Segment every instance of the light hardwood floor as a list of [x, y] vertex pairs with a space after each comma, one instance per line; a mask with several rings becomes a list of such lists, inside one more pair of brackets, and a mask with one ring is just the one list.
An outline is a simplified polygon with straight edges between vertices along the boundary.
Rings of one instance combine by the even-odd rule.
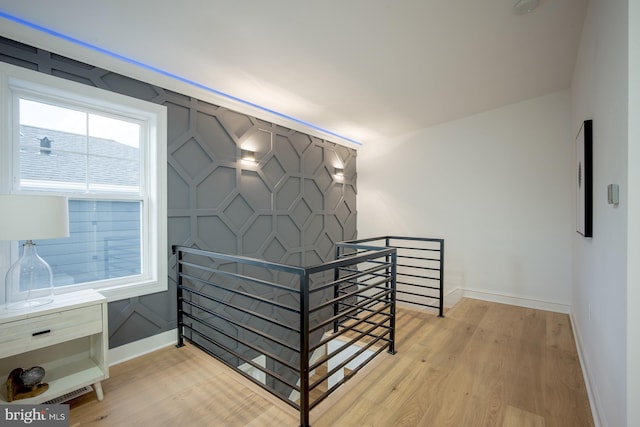
[[[568, 315], [468, 299], [463, 299], [441, 319], [429, 313], [399, 308], [397, 355], [383, 354], [373, 365], [360, 372], [341, 389], [310, 412], [313, 427], [330, 426], [508, 426], [519, 427], [536, 426], [583, 427], [594, 426]], [[71, 426], [298, 426], [298, 414], [204, 353], [190, 346], [181, 348], [169, 347], [111, 368], [111, 378], [103, 383], [105, 399], [99, 403], [92, 393], [71, 401]]]

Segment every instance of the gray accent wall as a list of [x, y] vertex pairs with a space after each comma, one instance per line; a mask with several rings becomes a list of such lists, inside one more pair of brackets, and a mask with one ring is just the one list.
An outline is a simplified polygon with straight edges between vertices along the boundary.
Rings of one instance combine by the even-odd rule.
[[[170, 245], [177, 244], [234, 254], [240, 254], [293, 265], [308, 266], [333, 259], [334, 242], [357, 238], [356, 192], [356, 151], [304, 133], [286, 128], [178, 93], [8, 39], [0, 37], [0, 60], [37, 71], [164, 105], [168, 108], [168, 234], [169, 246], [166, 250], [171, 273], [174, 265]], [[116, 347], [176, 328], [175, 281], [169, 276], [169, 291], [109, 303], [109, 347]], [[248, 165], [239, 160], [243, 147], [255, 150], [257, 163]], [[344, 165], [345, 179], [339, 182], [334, 176], [334, 168], [340, 164]]]

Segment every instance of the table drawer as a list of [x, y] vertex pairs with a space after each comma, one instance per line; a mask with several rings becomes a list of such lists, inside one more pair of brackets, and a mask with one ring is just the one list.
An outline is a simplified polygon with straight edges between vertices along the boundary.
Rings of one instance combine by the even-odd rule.
[[35, 349], [102, 332], [102, 305], [98, 304], [90, 306], [68, 310], [0, 324], [0, 357], [5, 357]]

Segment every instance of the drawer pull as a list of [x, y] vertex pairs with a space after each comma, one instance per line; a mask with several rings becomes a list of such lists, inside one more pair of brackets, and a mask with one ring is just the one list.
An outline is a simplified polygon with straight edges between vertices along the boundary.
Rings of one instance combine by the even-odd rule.
[[32, 333], [32, 336], [37, 336], [47, 334], [51, 332], [51, 330], [49, 329], [45, 330]]

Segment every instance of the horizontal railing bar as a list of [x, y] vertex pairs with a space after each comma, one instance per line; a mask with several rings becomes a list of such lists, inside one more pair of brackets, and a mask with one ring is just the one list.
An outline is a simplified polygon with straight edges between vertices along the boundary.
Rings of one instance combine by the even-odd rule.
[[[385, 329], [390, 329], [390, 326], [381, 326], [377, 323], [369, 320], [372, 316], [379, 315], [384, 316], [383, 320], [379, 323], [383, 324], [390, 319], [390, 314], [379, 311], [377, 312], [373, 312], [365, 318], [360, 318], [352, 316], [344, 316], [357, 321], [348, 325], [343, 322], [339, 323], [343, 329], [331, 335], [321, 339], [317, 344], [311, 347], [311, 351], [321, 347], [331, 341], [351, 331], [357, 332], [361, 337], [368, 334], [366, 332], [356, 329], [357, 326], [363, 323], [371, 325], [376, 325], [374, 329], [381, 327]], [[389, 308], [390, 304], [383, 306], [382, 310]]]
[[369, 314], [364, 317], [358, 317], [357, 315], [349, 314], [342, 316], [346, 319], [350, 319], [355, 321], [352, 323], [348, 324], [343, 320], [340, 321], [340, 324], [343, 328], [356, 330], [358, 332], [355, 327], [362, 322], [372, 324], [376, 323], [367, 320], [377, 315], [385, 317], [386, 319], [390, 319], [392, 313], [383, 311], [390, 307], [392, 303], [388, 303], [375, 307], [377, 308], [367, 308], [363, 310], [371, 314]]
[[[337, 320], [338, 320], [346, 314], [356, 311], [360, 307], [356, 306], [355, 308], [338, 314], [333, 316], [309, 329], [310, 333], [315, 331]], [[378, 298], [385, 295], [391, 294], [392, 290], [385, 288], [385, 290], [373, 296], [372, 298]], [[370, 301], [366, 301], [365, 304], [369, 302]]]
[[[391, 305], [387, 300], [371, 300], [368, 305], [369, 306], [364, 306], [359, 309], [359, 313], [361, 312], [374, 313], [379, 313], [379, 307], [387, 307]], [[358, 314], [353, 314], [351, 309], [348, 314], [344, 314], [347, 311], [343, 311], [343, 318], [349, 318], [358, 320], [362, 318], [356, 315]], [[348, 307], [352, 308], [355, 307], [353, 304], [341, 303], [341, 306]], [[390, 313], [385, 313], [382, 315], [390, 316]], [[338, 320], [341, 325], [344, 321]], [[379, 305], [384, 301], [385, 304]]]
[[422, 251], [431, 252], [441, 252], [441, 248], [436, 249], [432, 248], [428, 248], [410, 247], [391, 245], [390, 244], [389, 248], [393, 248], [397, 249], [408, 250]]
[[[423, 270], [436, 271], [440, 271], [440, 268], [430, 267], [426, 267], [409, 265], [401, 264], [397, 264], [397, 267], [401, 267], [415, 269]], [[399, 271], [398, 274], [400, 273]]]
[[[417, 275], [406, 273], [400, 272], [402, 271], [397, 271], [396, 274], [398, 276], [412, 277], [421, 279], [436, 280], [440, 280], [440, 277], [431, 277], [427, 276]], [[387, 277], [387, 275], [378, 273], [372, 273], [371, 276], [380, 277]], [[428, 270], [431, 270], [440, 272], [441, 270], [438, 268], [428, 268]], [[344, 269], [340, 271], [345, 271]]]
[[420, 293], [402, 290], [403, 291], [397, 290], [397, 293], [400, 293], [404, 295], [411, 295], [421, 297], [438, 299], [439, 297], [440, 296], [425, 295]]
[[309, 309], [310, 313], [334, 304], [335, 303], [350, 297], [356, 296], [369, 290], [373, 288], [379, 288], [384, 284], [389, 282], [390, 278], [384, 278], [386, 279], [370, 284], [358, 284], [358, 289], [355, 291], [344, 293], [344, 295], [328, 300], [321, 304], [315, 306]]
[[[369, 273], [369, 276], [374, 277], [372, 278], [379, 277], [389, 277], [389, 275], [384, 273], [379, 273], [373, 272], [375, 273]], [[353, 270], [342, 268], [344, 269], [340, 269], [340, 272], [349, 272], [360, 271], [358, 270]], [[356, 281], [354, 284], [360, 283]], [[350, 276], [344, 276], [345, 278]]]
[[372, 254], [360, 255], [356, 255], [338, 259], [314, 266], [305, 268], [304, 271], [309, 275], [316, 274], [323, 271], [332, 270], [349, 265], [358, 264], [374, 259], [384, 257], [397, 252], [392, 248], [379, 248], [372, 249]]
[[[358, 320], [362, 319], [362, 317], [358, 317], [358, 315], [352, 314], [345, 314], [340, 320], [338, 320], [339, 324], [345, 327], [353, 326], [353, 323], [349, 324], [346, 323], [346, 320], [350, 319], [353, 320]], [[376, 309], [368, 308], [366, 308], [360, 311], [363, 313], [371, 313], [378, 314]], [[390, 316], [389, 313], [380, 313], [381, 316]], [[365, 321], [365, 323], [369, 323], [368, 321]], [[372, 325], [374, 323], [372, 322], [371, 322]]]
[[[367, 325], [375, 325], [376, 322], [368, 319], [360, 321], [362, 318], [353, 315], [349, 315], [344, 317], [344, 319], [337, 324], [343, 328], [339, 333], [337, 332], [334, 334], [340, 335], [343, 333], [351, 332], [355, 332], [359, 334], [364, 335], [362, 331], [357, 328], [355, 321]], [[384, 316], [389, 314], [380, 313], [380, 315]], [[389, 327], [386, 328], [390, 329]]]
[[389, 240], [415, 241], [430, 242], [436, 242], [443, 243], [445, 239], [437, 238], [416, 237], [402, 236], [378, 236], [374, 237], [361, 239], [356, 239], [337, 243], [338, 246], [353, 245], [358, 245], [362, 243], [369, 243], [375, 241], [384, 241], [383, 246], [386, 246], [386, 241]]
[[384, 263], [381, 265], [364, 270], [347, 270], [343, 268], [339, 271], [345, 271], [356, 272], [356, 273], [341, 277], [337, 280], [335, 280], [321, 286], [315, 287], [309, 291], [310, 293], [317, 292], [340, 284], [344, 282], [368, 275], [374, 275], [375, 272], [379, 271], [391, 266], [391, 263]]
[[[310, 332], [313, 332], [323, 327], [328, 325], [333, 322], [338, 321], [342, 318], [354, 312], [358, 312], [359, 311], [359, 307], [355, 306], [354, 307], [346, 311], [341, 312], [337, 315], [332, 316], [331, 318], [327, 320], [322, 322], [321, 324], [317, 325], [310, 329]], [[386, 292], [385, 291], [385, 295], [390, 293]], [[385, 300], [381, 300], [378, 302], [382, 302]]]
[[[348, 241], [343, 241], [336, 244], [337, 246], [342, 247], [346, 247], [353, 246], [360, 247], [362, 243], [369, 243], [375, 241], [384, 241], [387, 237], [385, 236], [383, 237], [377, 237], [361, 239], [357, 239]], [[386, 246], [385, 243], [382, 243], [382, 246]]]
[[[268, 351], [254, 345], [242, 339], [235, 337], [227, 332], [222, 330], [218, 327], [211, 324], [202, 319], [195, 317], [189, 313], [183, 312], [183, 315], [197, 322], [202, 325], [211, 329], [225, 336], [235, 342], [243, 345], [259, 353], [266, 355], [288, 367], [291, 369], [296, 370], [297, 368], [289, 364], [278, 356]], [[283, 344], [282, 345], [299, 354], [299, 351], [291, 347], [287, 344]], [[183, 326], [187, 327], [192, 330], [196, 331], [193, 327], [183, 323]], [[279, 342], [271, 340], [279, 344]]]
[[[389, 326], [382, 325], [372, 328], [372, 332], [363, 331], [356, 329], [352, 330], [358, 333], [358, 341], [362, 343], [377, 342], [382, 341], [386, 343], [391, 344], [392, 341], [390, 337], [393, 329]], [[373, 333], [373, 330], [381, 330], [378, 332]], [[373, 340], [369, 340], [370, 337]], [[361, 343], [357, 345], [362, 345]]]
[[[359, 350], [332, 369], [330, 370], [323, 376], [310, 385], [309, 390], [313, 389], [326, 380], [341, 369], [342, 369], [352, 361], [366, 351], [378, 341], [371, 341], [362, 346]], [[389, 331], [379, 337], [381, 338], [390, 333]]]
[[372, 258], [362, 263], [373, 264], [384, 264], [389, 265], [392, 263], [389, 261], [387, 261], [387, 257], [385, 256], [384, 260], [380, 260], [381, 257]]
[[[267, 370], [256, 363], [252, 360], [245, 357], [233, 350], [218, 342], [216, 342], [205, 335], [194, 329], [189, 329], [194, 333], [201, 337], [206, 341], [250, 365], [263, 372], [289, 387], [300, 392], [300, 387], [291, 383], [285, 378], [273, 371]], [[225, 364], [237, 372], [252, 378], [252, 377], [223, 359], [223, 358], [217, 355], [202, 345], [195, 342], [193, 338], [183, 337], [194, 345], [198, 347]], [[266, 389], [269, 390], [266, 386], [259, 382], [253, 381], [257, 384]], [[277, 396], [286, 401], [289, 399], [287, 399], [274, 393]]]
[[384, 328], [381, 336], [379, 333], [361, 333], [363, 332], [357, 329], [353, 330], [361, 334], [361, 339], [366, 342], [367, 337], [368, 338], [376, 339], [380, 338], [383, 342], [384, 341], [388, 343], [391, 344], [391, 339], [389, 338], [381, 338], [380, 337], [385, 335], [390, 334], [392, 329], [389, 327], [382, 327]]
[[[318, 366], [327, 360], [342, 352], [348, 347], [357, 341], [361, 339], [361, 336], [356, 336], [347, 342], [336, 351], [330, 355], [326, 354], [318, 359], [309, 369], [312, 369]], [[370, 333], [388, 321], [389, 321], [389, 317], [385, 316], [379, 323], [374, 326], [371, 326], [369, 330], [366, 330], [365, 334]], [[346, 331], [351, 329], [345, 328], [340, 333], [336, 335], [335, 334], [331, 337], [334, 339], [338, 336], [343, 335]], [[375, 313], [373, 313], [364, 318], [367, 319], [375, 315]], [[363, 322], [361, 321], [351, 326], [355, 327]], [[327, 337], [322, 341], [328, 342]], [[320, 347], [318, 346], [314, 346], [313, 349]]]
[[[373, 298], [369, 296], [363, 295], [362, 295], [357, 298], [365, 299], [369, 300], [369, 306], [365, 305], [361, 306], [359, 310], [371, 310], [370, 306], [371, 307], [372, 307], [382, 302], [388, 302], [388, 300], [387, 299], [381, 300], [378, 298]], [[339, 306], [352, 307], [356, 307], [356, 305], [348, 303], [348, 302], [341, 301]], [[382, 289], [386, 289], [384, 288], [379, 288]]]
[[[416, 286], [420, 288], [441, 290], [439, 289], [441, 288], [437, 286], [421, 285], [417, 283], [407, 282], [403, 282], [396, 280], [396, 285], [403, 285]], [[429, 277], [423, 277], [423, 279], [429, 279]], [[434, 280], [440, 281], [440, 279], [431, 279]]]
[[387, 320], [391, 318], [391, 313], [383, 311], [388, 308], [391, 304], [386, 304], [376, 309], [371, 309], [365, 310], [369, 313], [364, 317], [360, 317], [356, 315], [351, 314], [343, 316], [343, 319], [339, 321], [339, 325], [344, 328], [344, 332], [341, 332], [341, 334], [352, 330], [359, 333], [364, 333], [356, 328], [360, 323], [366, 323], [371, 325], [378, 324], [374, 321], [368, 320], [374, 317], [382, 318]]
[[[248, 309], [240, 308], [237, 306], [224, 301], [220, 299], [186, 287], [184, 285], [179, 287], [179, 289], [202, 297], [208, 300], [242, 312], [256, 317], [289, 330], [300, 333], [299, 328], [295, 328], [285, 323]], [[183, 298], [183, 301], [190, 301]]]
[[[399, 299], [398, 299], [395, 301], [402, 302], [418, 305], [431, 308], [438, 309], [440, 308], [439, 305], [434, 305], [407, 300]], [[438, 298], [434, 298], [432, 299], [436, 299]]]
[[[432, 277], [407, 273], [403, 273], [402, 271], [397, 271], [396, 274], [397, 276], [412, 277], [421, 279], [436, 280], [440, 280], [440, 278], [438, 277]], [[371, 276], [378, 277], [387, 277], [387, 275], [386, 274], [376, 273], [371, 273]], [[425, 268], [423, 269], [429, 270], [441, 272], [442, 271], [438, 268]], [[343, 269], [340, 271], [349, 271], [351, 270], [347, 270]], [[399, 283], [401, 282], [396, 282]]]
[[[249, 326], [246, 326], [235, 320], [229, 318], [221, 314], [187, 300], [183, 300], [183, 303], [207, 313], [228, 323], [230, 323], [246, 330], [254, 333], [275, 343], [291, 349], [292, 351], [299, 352], [299, 349], [270, 335]], [[181, 313], [195, 320], [205, 320], [196, 318], [194, 314], [186, 311], [182, 309]], [[300, 333], [296, 329], [286, 328], [296, 333]], [[236, 339], [231, 337], [229, 338]]]
[[[360, 336], [363, 338], [367, 337], [376, 338], [380, 337], [378, 336], [380, 335], [372, 334], [368, 334], [358, 329], [353, 329], [353, 331], [358, 333], [362, 335]], [[390, 332], [391, 330], [391, 328], [387, 326], [383, 326], [383, 328]], [[391, 343], [391, 341], [392, 340], [383, 338], [381, 339], [385, 341]], [[343, 326], [342, 323], [341, 326]]]
[[398, 260], [403, 259], [411, 259], [423, 261], [428, 261], [439, 262], [442, 260], [439, 258], [427, 258], [414, 256], [404, 255], [400, 255], [400, 254], [397, 256]]
[[[192, 329], [187, 326], [187, 329], [204, 339], [204, 340], [229, 353], [246, 363], [252, 366], [265, 374], [275, 378], [278, 377], [280, 382], [290, 387], [296, 388], [296, 386], [288, 380], [277, 373], [263, 366], [261, 366], [247, 357], [240, 354], [226, 346], [225, 345], [213, 340], [196, 329]], [[184, 337], [196, 346], [204, 347], [192, 340], [192, 338]], [[229, 364], [236, 372], [245, 372], [238, 368]]]
[[316, 406], [353, 376], [369, 363], [378, 355], [389, 346], [383, 346], [378, 348], [374, 353], [361, 364], [353, 370], [343, 376], [344, 377], [340, 380], [312, 402], [310, 402], [310, 409], [312, 409]]
[[[340, 304], [346, 306], [355, 307], [344, 302], [355, 296], [359, 299], [366, 300], [370, 301], [374, 299], [379, 302], [383, 300], [379, 297], [386, 295], [381, 293], [374, 294], [374, 297], [367, 295], [363, 295], [364, 292], [368, 292], [373, 289], [380, 290], [389, 290], [389, 287], [371, 285], [371, 287], [364, 288], [359, 292], [352, 292], [346, 293], [345, 289], [339, 293], [342, 295], [329, 301], [332, 304], [323, 303], [323, 305], [328, 306], [335, 304]], [[310, 310], [310, 313], [326, 307], [317, 306], [319, 307]]]
[[238, 273], [230, 272], [211, 267], [204, 266], [196, 264], [192, 262], [182, 260], [178, 262], [184, 266], [188, 266], [204, 271], [210, 272], [214, 274], [219, 274], [219, 275], [237, 278], [241, 280], [266, 286], [272, 287], [272, 288], [296, 293], [300, 293], [299, 289], [289, 287], [275, 283]]
[[[299, 313], [299, 310], [284, 304], [273, 301], [266, 298], [253, 295], [247, 292], [237, 290], [228, 288], [222, 285], [215, 283], [202, 279], [183, 273], [181, 273], [181, 276], [188, 279], [202, 283], [220, 290], [238, 295], [244, 296], [250, 299], [262, 302], [266, 304], [270, 305], [290, 311], [295, 313]], [[186, 290], [190, 289], [185, 287], [184, 289]]]
[[[361, 312], [368, 312], [370, 313], [377, 312], [381, 302], [383, 306], [388, 306], [390, 301], [386, 300], [370, 300], [368, 305], [363, 306], [358, 310]], [[343, 311], [343, 316], [348, 317], [352, 316], [354, 318], [360, 318], [352, 314], [353, 310], [348, 311], [350, 312]], [[341, 303], [341, 306], [352, 308], [356, 305], [345, 303]], [[391, 314], [386, 314], [389, 315]]]
[[[368, 332], [356, 328], [361, 324], [370, 325], [375, 325], [374, 329], [378, 327], [391, 319], [390, 314], [379, 311], [381, 312], [372, 312], [365, 317], [347, 316], [343, 316], [344, 320], [340, 320], [338, 324], [343, 328], [336, 332], [323, 338], [315, 345], [310, 349], [314, 350], [321, 347], [333, 339], [341, 336], [350, 332], [354, 332], [362, 336], [366, 335]], [[378, 323], [368, 320], [375, 316], [381, 316], [382, 320]], [[390, 326], [381, 326], [386, 329], [390, 329]], [[354, 322], [345, 323], [345, 320], [349, 320]], [[383, 308], [388, 308], [388, 305]]]
[[[410, 277], [422, 279], [428, 279], [439, 280], [439, 278], [434, 278], [418, 275], [411, 274], [405, 273], [397, 272], [397, 275], [405, 277]], [[436, 271], [440, 271], [438, 268]]]
[[213, 258], [236, 262], [248, 265], [253, 265], [276, 270], [289, 272], [294, 274], [301, 275], [305, 273], [305, 269], [304, 268], [266, 261], [248, 257], [236, 255], [231, 255], [217, 252], [207, 251], [179, 245], [175, 245], [172, 247], [174, 252], [179, 251], [202, 256], [208, 258]]

